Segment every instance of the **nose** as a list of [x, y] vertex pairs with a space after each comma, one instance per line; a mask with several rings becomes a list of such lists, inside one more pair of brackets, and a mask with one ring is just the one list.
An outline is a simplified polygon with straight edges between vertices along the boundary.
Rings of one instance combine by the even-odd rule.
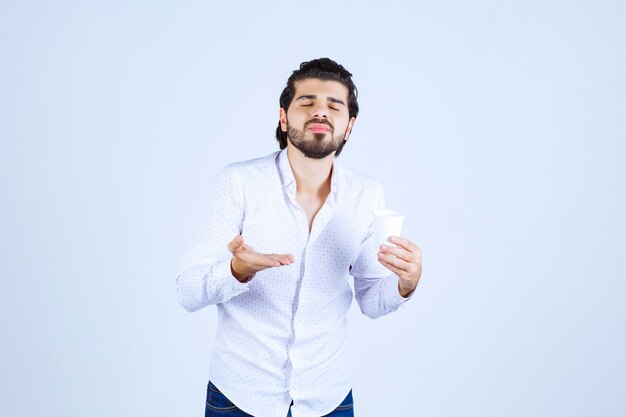
[[324, 104], [323, 103], [319, 103], [313, 110], [313, 116], [318, 119], [326, 119], [328, 115], [328, 110]]

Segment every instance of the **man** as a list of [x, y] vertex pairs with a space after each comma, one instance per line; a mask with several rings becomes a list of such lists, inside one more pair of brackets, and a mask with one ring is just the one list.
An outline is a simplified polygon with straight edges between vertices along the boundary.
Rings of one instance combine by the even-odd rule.
[[183, 263], [177, 282], [179, 302], [190, 312], [215, 303], [218, 313], [218, 330], [210, 368], [211, 379], [208, 384], [206, 416], [306, 417], [317, 416], [353, 416], [351, 384], [349, 379], [346, 316], [352, 300], [348, 279], [354, 277], [355, 297], [363, 313], [374, 318], [396, 310], [411, 297], [421, 275], [421, 250], [407, 239], [395, 236], [394, 245], [377, 247], [372, 235], [373, 210], [384, 207], [384, 194], [381, 186], [373, 180], [335, 163], [334, 159], [346, 144], [358, 114], [357, 91], [349, 72], [332, 60], [323, 58], [303, 63], [290, 77], [280, 99], [279, 123], [276, 134], [281, 150], [262, 158], [231, 164], [222, 169], [213, 183], [196, 241]]

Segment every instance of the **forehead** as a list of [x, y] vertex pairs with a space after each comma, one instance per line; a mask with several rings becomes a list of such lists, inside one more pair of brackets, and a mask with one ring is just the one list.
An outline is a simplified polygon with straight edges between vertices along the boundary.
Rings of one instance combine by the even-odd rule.
[[322, 98], [329, 97], [333, 97], [342, 100], [347, 104], [348, 94], [348, 89], [341, 82], [333, 80], [323, 80], [315, 78], [308, 78], [302, 80], [296, 81], [294, 85], [295, 89], [294, 99], [296, 99], [302, 95], [315, 95]]

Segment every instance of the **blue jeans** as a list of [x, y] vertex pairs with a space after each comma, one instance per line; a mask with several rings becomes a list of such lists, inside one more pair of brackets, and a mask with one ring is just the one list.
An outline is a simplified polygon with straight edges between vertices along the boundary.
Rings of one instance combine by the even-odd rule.
[[[209, 381], [207, 389], [207, 397], [205, 413], [205, 417], [255, 417], [242, 411], [236, 406], [213, 384]], [[347, 396], [335, 410], [322, 417], [354, 417], [353, 406], [352, 391], [351, 389]], [[289, 410], [287, 417], [291, 417], [291, 410]]]

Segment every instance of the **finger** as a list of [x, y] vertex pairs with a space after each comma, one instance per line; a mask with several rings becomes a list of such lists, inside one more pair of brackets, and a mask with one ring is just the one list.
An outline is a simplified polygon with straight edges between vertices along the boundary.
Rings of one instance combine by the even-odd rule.
[[391, 236], [389, 240], [393, 243], [403, 247], [405, 249], [410, 252], [414, 252], [418, 249], [416, 245], [409, 240], [401, 237], [395, 236]]
[[281, 264], [285, 265], [289, 265], [293, 263], [294, 261], [293, 256], [291, 255], [281, 255], [280, 260]]
[[380, 250], [384, 253], [392, 254], [393, 255], [406, 261], [410, 263], [414, 262], [415, 258], [414, 254], [401, 247], [395, 247], [386, 245], [382, 245]]
[[405, 272], [409, 272], [412, 266], [412, 264], [400, 258], [381, 252], [379, 252], [379, 260], [382, 260], [391, 265]]
[[293, 263], [293, 257], [292, 255], [288, 255], [270, 254], [271, 255], [266, 255], [268, 256], [275, 260], [279, 261], [282, 265], [288, 265], [292, 263]]
[[256, 253], [251, 257], [251, 263], [257, 268], [267, 268], [281, 266], [280, 261], [268, 255]]
[[242, 246], [243, 246], [244, 240], [242, 236], [241, 235], [237, 235], [232, 241], [228, 243], [228, 249], [230, 252], [234, 252]]
[[277, 267], [281, 266], [286, 265], [287, 260], [280, 257], [280, 255], [274, 254], [260, 254], [256, 253], [254, 256], [254, 262], [257, 267], [268, 268], [273, 267]]
[[384, 266], [390, 270], [398, 276], [403, 272], [398, 268], [391, 264], [386, 261], [386, 260], [379, 258], [379, 262]]

